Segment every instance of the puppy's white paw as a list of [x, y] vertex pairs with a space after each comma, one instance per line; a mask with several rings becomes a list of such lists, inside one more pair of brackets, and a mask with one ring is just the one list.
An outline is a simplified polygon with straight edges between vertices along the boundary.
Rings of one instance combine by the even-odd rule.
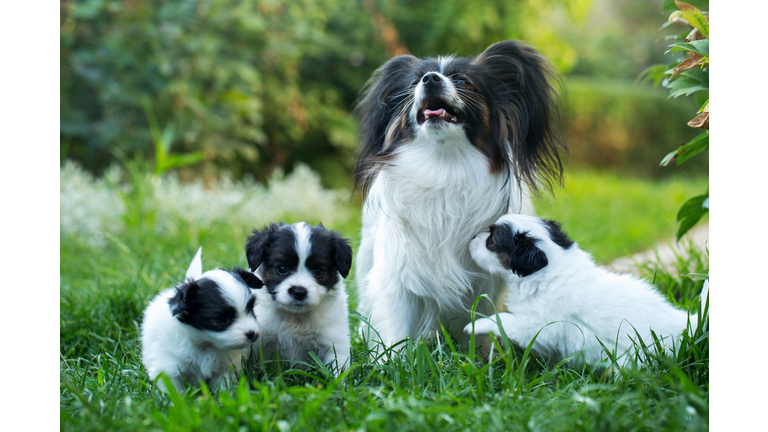
[[[475, 320], [474, 325], [474, 329], [475, 335], [484, 335], [490, 332], [496, 336], [500, 336], [498, 325], [495, 319], [483, 318]], [[472, 328], [473, 324], [471, 322], [465, 326], [464, 331], [468, 335], [472, 333]]]

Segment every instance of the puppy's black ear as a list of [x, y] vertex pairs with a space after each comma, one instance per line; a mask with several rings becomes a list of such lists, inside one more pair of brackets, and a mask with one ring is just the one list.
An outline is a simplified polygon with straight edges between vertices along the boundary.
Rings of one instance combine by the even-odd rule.
[[233, 273], [237, 274], [245, 283], [245, 284], [251, 288], [256, 289], [262, 288], [264, 284], [255, 274], [250, 271], [237, 267], [233, 269]]
[[540, 270], [549, 264], [545, 253], [535, 245], [536, 239], [525, 233], [517, 233], [514, 237], [515, 247], [510, 255], [510, 268], [516, 274], [521, 277], [526, 277]]
[[515, 178], [525, 181], [535, 192], [541, 182], [551, 188], [553, 180], [561, 184], [563, 168], [559, 153], [566, 150], [565, 144], [559, 133], [559, 98], [558, 91], [562, 86], [562, 80], [556, 68], [542, 55], [534, 49], [518, 41], [509, 40], [496, 43], [490, 46], [473, 61], [491, 76], [501, 80], [502, 84], [494, 87], [495, 102], [494, 112], [500, 113], [502, 118], [496, 124], [496, 138], [500, 143], [509, 142], [512, 148], [512, 156]]
[[401, 55], [391, 59], [375, 71], [362, 90], [354, 108], [354, 114], [358, 118], [361, 142], [360, 149], [355, 170], [355, 188], [362, 187], [365, 195], [367, 186], [365, 179], [366, 174], [371, 166], [371, 158], [380, 154], [387, 147], [386, 143], [397, 140], [397, 135], [387, 136], [389, 126], [407, 98], [412, 97], [407, 90], [418, 77], [415, 73], [419, 62], [416, 57], [409, 55]]
[[348, 240], [348, 239], [341, 237], [338, 233], [331, 231], [334, 239], [335, 247], [335, 263], [338, 271], [345, 280], [349, 274], [353, 257], [353, 252]]
[[254, 230], [252, 236], [248, 237], [245, 247], [246, 257], [249, 268], [254, 271], [257, 269], [263, 260], [263, 255], [265, 250], [271, 242], [272, 235], [281, 227], [285, 225], [282, 221], [278, 223], [273, 223], [261, 230]]
[[186, 322], [191, 301], [196, 297], [199, 289], [198, 281], [188, 281], [177, 286], [174, 296], [170, 298], [168, 302], [172, 315], [181, 322]]

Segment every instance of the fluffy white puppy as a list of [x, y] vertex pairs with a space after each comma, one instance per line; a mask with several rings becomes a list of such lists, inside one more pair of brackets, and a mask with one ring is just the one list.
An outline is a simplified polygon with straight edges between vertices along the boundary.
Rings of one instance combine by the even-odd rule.
[[[236, 371], [240, 370], [242, 357], [249, 355], [252, 344], [259, 336], [259, 329], [254, 313], [254, 304], [256, 300], [251, 288], [260, 288], [263, 284], [251, 273], [240, 268], [229, 271], [217, 269], [202, 273], [201, 247], [191, 263], [183, 283], [160, 293], [146, 308], [142, 325], [142, 359], [151, 380], [155, 380], [160, 373], [165, 373], [179, 390], [183, 389], [185, 381], [195, 386], [201, 380], [210, 386], [216, 384], [222, 377], [227, 378], [228, 366], [233, 365]], [[161, 379], [157, 384], [164, 391], [168, 391]]]
[[246, 244], [246, 255], [249, 266], [263, 282], [266, 289], [257, 291], [258, 301], [256, 312], [261, 324], [262, 336], [260, 343], [261, 351], [265, 359], [272, 359], [276, 351], [281, 358], [297, 366], [296, 362], [311, 362], [308, 352], [313, 352], [338, 375], [341, 370], [349, 366], [350, 356], [350, 341], [347, 296], [343, 279], [349, 275], [352, 258], [352, 250], [347, 241], [336, 232], [327, 230], [321, 225], [313, 227], [303, 222], [287, 225], [281, 222], [255, 231]]
[[[509, 214], [499, 218], [489, 231], [478, 233], [470, 243], [470, 255], [484, 269], [491, 273], [504, 275], [510, 283], [510, 291], [506, 300], [507, 313], [501, 313], [488, 318], [478, 319], [474, 322], [474, 333], [500, 335], [497, 317], [510, 340], [520, 346], [525, 347], [536, 337], [532, 349], [542, 355], [555, 359], [569, 357], [581, 351], [587, 363], [593, 364], [605, 357], [599, 340], [619, 356], [624, 355], [620, 365], [632, 357], [624, 354], [632, 348], [638, 333], [646, 345], [653, 344], [651, 329], [663, 340], [666, 346], [671, 347], [690, 322], [696, 327], [697, 317], [674, 307], [650, 284], [631, 275], [622, 275], [610, 272], [596, 265], [589, 254], [579, 248], [560, 228], [558, 223], [529, 216]], [[473, 324], [469, 323], [464, 330], [467, 334], [472, 332]]]

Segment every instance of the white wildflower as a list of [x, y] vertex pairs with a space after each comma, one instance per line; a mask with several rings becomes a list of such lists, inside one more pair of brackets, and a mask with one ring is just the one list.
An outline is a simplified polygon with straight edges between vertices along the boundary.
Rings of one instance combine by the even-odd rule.
[[[153, 192], [142, 204], [142, 208], [156, 211], [155, 231], [159, 234], [172, 234], [180, 229], [180, 223], [193, 229], [207, 227], [216, 224], [240, 225], [249, 228], [259, 228], [270, 222], [288, 219], [292, 222], [303, 220], [321, 221], [328, 226], [347, 220], [350, 214], [346, 201], [346, 192], [329, 190], [322, 187], [319, 176], [305, 165], [300, 164], [286, 177], [280, 169], [271, 177], [266, 187], [252, 180], [233, 181], [226, 175], [207, 188], [200, 180], [185, 184], [172, 172], [150, 182]], [[126, 210], [120, 197], [119, 168], [110, 169], [104, 179], [95, 179], [72, 162], [67, 162], [61, 170], [61, 232], [78, 236], [95, 245], [104, 245], [105, 233], [118, 231], [124, 228], [121, 216]], [[130, 190], [131, 185], [123, 185], [124, 190]]]

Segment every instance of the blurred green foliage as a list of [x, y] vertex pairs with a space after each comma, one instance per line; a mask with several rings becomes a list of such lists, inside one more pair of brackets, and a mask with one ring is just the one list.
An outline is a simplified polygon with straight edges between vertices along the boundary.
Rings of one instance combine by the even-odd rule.
[[[352, 1], [330, 0], [183, 0], [154, 2], [87, 0], [61, 2], [60, 139], [62, 158], [76, 159], [87, 169], [98, 174], [115, 161], [115, 153], [152, 158], [157, 137], [152, 134], [144, 105], [152, 106], [156, 130], [174, 131], [163, 145], [167, 154], [202, 154], [203, 163], [179, 170], [183, 179], [215, 177], [224, 168], [236, 178], [249, 174], [263, 182], [277, 167], [290, 171], [296, 162], [304, 162], [322, 175], [325, 184], [334, 187], [348, 187], [357, 139], [356, 123], [350, 112], [359, 91], [375, 69], [392, 56], [407, 52], [420, 56], [475, 55], [497, 40], [524, 39], [542, 50], [564, 73], [632, 79], [649, 64], [658, 62], [655, 35], [660, 13], [658, 6], [623, 0], [523, 0], [475, 2], [448, 0], [437, 2], [362, 0]], [[585, 81], [569, 80], [564, 120], [566, 141], [573, 142], [571, 156], [575, 161], [595, 157], [587, 166], [599, 166], [633, 160], [632, 145], [646, 148], [664, 132], [681, 141], [685, 125], [673, 130], [666, 126], [677, 121], [654, 112], [671, 113], [681, 107], [619, 87], [614, 83], [597, 83], [588, 89]], [[609, 120], [599, 120], [601, 106], [617, 107], [627, 101], [631, 107], [612, 113]], [[649, 130], [638, 126], [631, 110], [641, 111]], [[613, 155], [591, 152], [594, 147], [620, 153]], [[573, 126], [590, 117], [586, 131]], [[619, 142], [604, 147], [607, 140], [619, 137]]]
[[89, 170], [99, 172], [112, 162], [115, 145], [130, 156], [136, 153], [151, 154], [152, 138], [142, 101], [149, 100], [161, 130], [171, 123], [175, 129], [173, 151], [204, 151], [205, 162], [195, 175], [213, 172], [224, 166], [236, 176], [249, 172], [262, 181], [276, 167], [289, 167], [301, 160], [330, 177], [332, 171], [350, 172], [357, 133], [349, 108], [372, 71], [393, 55], [406, 52], [427, 56], [450, 54], [473, 55], [499, 39], [524, 38], [539, 44], [561, 68], [569, 68], [575, 56], [543, 21], [544, 11], [561, 4], [571, 17], [583, 16], [592, 0], [535, 2], [531, 0], [485, 2], [480, 4], [451, 0], [440, 2], [395, 1], [287, 0], [261, 1], [211, 0], [164, 1], [148, 2], [87, 0], [61, 2], [61, 147], [63, 156], [79, 160]]
[[[594, 77], [574, 77], [567, 78], [563, 110], [563, 130], [569, 146], [568, 164], [586, 168], [609, 168], [617, 172], [654, 177], [668, 176], [674, 172], [659, 165], [660, 155], [667, 152], [671, 144], [687, 141], [696, 136], [697, 132], [685, 125], [690, 118], [690, 112], [697, 109], [696, 104], [687, 98], [668, 100], [666, 92], [639, 85], [634, 85], [632, 81]], [[708, 159], [694, 159], [681, 170], [689, 173], [706, 174], [708, 169]]]

